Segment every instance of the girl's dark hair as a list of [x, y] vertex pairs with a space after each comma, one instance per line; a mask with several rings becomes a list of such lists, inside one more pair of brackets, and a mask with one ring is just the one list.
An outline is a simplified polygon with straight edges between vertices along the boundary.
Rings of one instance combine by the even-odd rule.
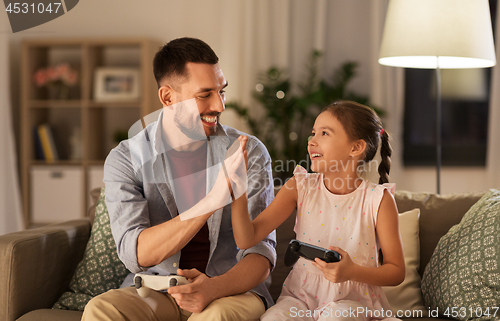
[[353, 141], [360, 139], [366, 141], [366, 148], [363, 161], [367, 163], [373, 159], [379, 147], [379, 140], [381, 144], [380, 152], [381, 156], [381, 162], [377, 169], [380, 176], [379, 180], [379, 184], [387, 183], [389, 180], [389, 175], [391, 162], [390, 158], [392, 154], [392, 148], [389, 142], [389, 135], [383, 128], [380, 119], [373, 109], [367, 106], [351, 101], [338, 101], [322, 109], [322, 113], [327, 111], [337, 118], [344, 128], [350, 140]]
[[162, 80], [165, 78], [173, 76], [186, 77], [187, 73], [186, 63], [190, 62], [194, 63], [217, 64], [219, 60], [217, 56], [210, 46], [201, 40], [194, 38], [186, 37], [175, 39], [162, 46], [156, 54], [153, 61], [153, 72], [159, 88]]

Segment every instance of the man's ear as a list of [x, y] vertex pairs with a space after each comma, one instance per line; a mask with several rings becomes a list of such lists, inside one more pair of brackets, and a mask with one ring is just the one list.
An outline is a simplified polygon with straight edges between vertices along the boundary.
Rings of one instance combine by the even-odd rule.
[[355, 157], [363, 154], [366, 148], [366, 143], [364, 140], [360, 139], [353, 142], [352, 149], [350, 155], [351, 157]]
[[163, 106], [165, 107], [173, 104], [173, 99], [174, 91], [169, 85], [165, 85], [163, 86], [162, 86], [158, 89], [158, 93], [159, 99]]

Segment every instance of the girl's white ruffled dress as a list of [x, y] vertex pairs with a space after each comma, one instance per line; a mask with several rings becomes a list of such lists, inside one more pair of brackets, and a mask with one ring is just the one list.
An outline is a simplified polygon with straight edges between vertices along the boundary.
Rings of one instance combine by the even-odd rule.
[[[300, 241], [322, 247], [337, 246], [348, 252], [354, 263], [368, 267], [378, 267], [379, 244], [376, 236], [377, 212], [385, 190], [394, 193], [395, 184], [375, 184], [363, 179], [361, 185], [351, 193], [343, 195], [335, 195], [328, 191], [324, 185], [322, 174], [309, 174], [302, 166], [297, 166], [294, 173], [297, 184], [298, 195], [297, 214], [295, 228], [296, 238]], [[348, 315], [347, 311], [367, 311], [361, 314], [349, 312], [347, 319], [367, 320], [372, 318], [383, 319], [390, 306], [381, 287], [350, 281], [339, 283], [332, 283], [325, 278], [320, 270], [313, 266], [310, 261], [300, 258], [284, 282], [281, 295], [276, 304], [262, 316], [261, 320], [321, 320], [344, 319], [341, 314]]]

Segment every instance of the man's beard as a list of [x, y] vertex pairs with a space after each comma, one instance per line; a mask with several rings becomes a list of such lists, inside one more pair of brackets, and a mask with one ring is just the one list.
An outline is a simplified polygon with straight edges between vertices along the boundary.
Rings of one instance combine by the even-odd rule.
[[[195, 101], [190, 99], [181, 103], [180, 106], [176, 106], [174, 116], [174, 124], [179, 128], [181, 132], [189, 138], [193, 140], [200, 141], [207, 139], [202, 121]], [[214, 127], [212, 134], [216, 133], [216, 127]]]

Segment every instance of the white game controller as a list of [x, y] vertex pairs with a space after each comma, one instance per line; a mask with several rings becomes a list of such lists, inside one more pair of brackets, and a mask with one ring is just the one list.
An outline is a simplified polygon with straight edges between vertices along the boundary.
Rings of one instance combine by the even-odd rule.
[[189, 284], [189, 281], [185, 277], [176, 275], [165, 276], [137, 273], [134, 277], [134, 281], [135, 287], [139, 295], [144, 298], [149, 296], [150, 291], [153, 290], [159, 291], [166, 290], [172, 286]]

